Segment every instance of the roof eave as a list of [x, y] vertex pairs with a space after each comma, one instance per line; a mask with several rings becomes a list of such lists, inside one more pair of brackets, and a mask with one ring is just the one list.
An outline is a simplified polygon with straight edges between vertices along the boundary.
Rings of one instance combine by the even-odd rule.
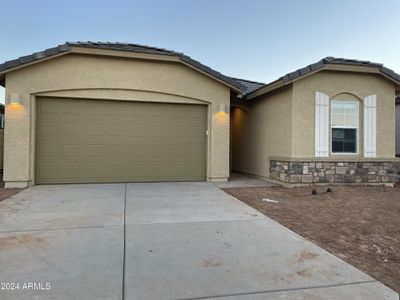
[[[311, 65], [312, 71], [308, 72], [305, 74], [292, 79], [290, 78], [292, 73], [290, 73], [267, 85], [258, 89], [247, 95], [247, 100], [250, 100], [270, 92], [284, 86], [305, 78], [323, 70], [337, 71], [348, 72], [356, 72], [374, 74], [378, 74], [393, 82], [400, 91], [400, 78], [398, 79], [396, 78], [397, 74], [391, 70], [386, 68], [382, 66], [365, 66], [353, 65], [345, 64], [347, 65], [337, 63], [333, 64], [324, 64], [317, 66], [318, 63]], [[294, 73], [298, 71], [292, 72]]]
[[180, 58], [180, 62], [185, 65], [217, 81], [227, 86], [231, 89], [237, 93], [242, 93], [243, 89], [244, 88], [239, 88], [239, 87], [228, 82], [222, 79], [217, 76], [213, 76], [213, 75], [208, 73], [197, 67], [188, 62], [185, 61]]
[[243, 86], [237, 82], [231, 80], [226, 76], [194, 60], [188, 56], [177, 52], [165, 53], [156, 53], [158, 54], [136, 51], [125, 51], [118, 49], [108, 49], [91, 47], [87, 47], [70, 44], [66, 44], [62, 45], [16, 59], [5, 63], [6, 68], [2, 71], [0, 71], [0, 79], [7, 73], [22, 68], [67, 54], [71, 53], [88, 54], [107, 55], [145, 59], [150, 59], [154, 60], [179, 62], [227, 86], [236, 93], [241, 93], [243, 90]]
[[31, 66], [32, 65], [58, 57], [71, 53], [69, 51], [67, 52], [62, 52], [49, 56], [44, 57], [39, 59], [36, 59], [26, 63], [21, 64], [17, 66], [6, 69], [2, 71], [0, 71], [0, 76], [13, 71]]
[[285, 85], [290, 83], [285, 83], [284, 80], [280, 79], [279, 79], [275, 81], [262, 87], [259, 89], [252, 92], [244, 97], [248, 100], [251, 100], [265, 94], [284, 86]]

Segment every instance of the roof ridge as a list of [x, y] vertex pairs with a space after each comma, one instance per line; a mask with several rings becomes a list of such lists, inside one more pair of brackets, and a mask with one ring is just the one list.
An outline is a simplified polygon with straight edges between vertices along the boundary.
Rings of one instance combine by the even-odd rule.
[[331, 56], [327, 56], [316, 62], [308, 65], [302, 68], [300, 68], [292, 72], [288, 73], [269, 83], [264, 86], [254, 90], [245, 95], [248, 96], [266, 87], [271, 86], [277, 82], [282, 81], [283, 84], [287, 84], [292, 82], [297, 79], [307, 75], [321, 70], [327, 65], [350, 65], [354, 66], [376, 68], [382, 73], [396, 82], [400, 82], [400, 75], [388, 68], [384, 66], [384, 64], [372, 62], [367, 60], [362, 60], [343, 58], [339, 58]]
[[105, 41], [107, 42], [99, 41], [69, 41], [64, 44], [70, 46], [89, 45], [123, 45], [136, 47], [140, 47], [149, 49], [153, 49], [177, 54], [183, 54], [183, 52], [180, 52], [172, 50], [165, 48], [157, 47], [143, 44], [127, 42], [115, 42]]
[[264, 85], [267, 83], [263, 82], [262, 82], [251, 80], [241, 78], [229, 76], [231, 78], [235, 80], [240, 80], [252, 83], [255, 83]]
[[339, 57], [329, 56], [324, 58], [321, 60], [330, 63], [337, 63], [334, 61], [339, 61], [344, 62], [362, 64], [369, 64], [375, 66], [383, 66], [383, 64], [382, 63], [372, 62], [368, 60], [362, 60], [349, 58]]
[[[366, 60], [361, 60], [344, 58], [340, 58], [331, 56], [327, 56], [316, 62], [308, 65], [286, 74], [278, 78], [278, 80], [290, 81], [296, 78], [321, 69], [324, 65], [331, 64], [337, 64], [365, 66], [376, 67], [383, 71], [382, 68], [386, 68], [381, 63], [377, 63]], [[271, 82], [267, 84], [271, 84]], [[274, 82], [277, 80], [273, 81]]]
[[232, 88], [236, 89], [237, 92], [243, 92], [245, 89], [244, 85], [228, 76], [225, 75], [195, 60], [181, 52], [177, 52], [172, 50], [144, 45], [131, 43], [109, 42], [75, 41], [77, 42], [65, 42], [65, 43], [49, 49], [20, 57], [0, 64], [0, 73], [4, 72], [7, 70], [27, 64], [36, 62], [48, 57], [62, 54], [64, 52], [70, 52], [73, 47], [91, 48], [103, 50], [120, 51], [142, 53], [157, 55], [173, 56], [178, 57], [180, 61], [189, 65], [192, 67], [202, 71], [228, 85]]

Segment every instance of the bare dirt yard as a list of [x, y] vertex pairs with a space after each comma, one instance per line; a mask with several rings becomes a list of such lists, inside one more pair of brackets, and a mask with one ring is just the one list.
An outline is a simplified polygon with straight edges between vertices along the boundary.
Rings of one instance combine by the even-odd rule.
[[[400, 293], [400, 187], [356, 186], [331, 186], [332, 193], [326, 192], [327, 186], [318, 186], [287, 189], [279, 187], [231, 188], [223, 190], [325, 249], [382, 282], [396, 291]], [[264, 202], [263, 197], [280, 201], [277, 203]], [[317, 191], [317, 195], [310, 195], [313, 189]]]

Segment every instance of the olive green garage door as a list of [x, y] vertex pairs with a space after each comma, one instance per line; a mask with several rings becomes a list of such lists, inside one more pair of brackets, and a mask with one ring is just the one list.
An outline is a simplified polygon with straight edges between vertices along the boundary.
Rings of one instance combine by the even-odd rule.
[[207, 107], [203, 105], [171, 104], [93, 100], [39, 98], [37, 108], [36, 159], [36, 184], [59, 183], [147, 182], [158, 181], [201, 181], [206, 179], [206, 153]]

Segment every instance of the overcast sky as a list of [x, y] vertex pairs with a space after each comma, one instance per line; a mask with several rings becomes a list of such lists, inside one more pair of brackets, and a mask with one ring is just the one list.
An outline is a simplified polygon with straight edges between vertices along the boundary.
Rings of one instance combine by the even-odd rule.
[[[197, 0], [124, 1], [80, 0], [57, 1], [51, 0], [0, 0], [1, 17], [0, 22], [0, 63], [9, 60], [54, 46], [69, 41], [85, 40], [130, 42], [162, 47], [182, 52], [227, 75], [264, 82], [269, 82], [291, 71], [317, 61], [326, 56], [333, 56], [368, 60], [383, 63], [396, 72], [400, 72], [400, 41], [398, 34], [400, 23], [400, 0], [337, 0], [333, 1], [315, 0], [259, 0]], [[0, 88], [0, 102], [4, 102], [4, 90]]]

